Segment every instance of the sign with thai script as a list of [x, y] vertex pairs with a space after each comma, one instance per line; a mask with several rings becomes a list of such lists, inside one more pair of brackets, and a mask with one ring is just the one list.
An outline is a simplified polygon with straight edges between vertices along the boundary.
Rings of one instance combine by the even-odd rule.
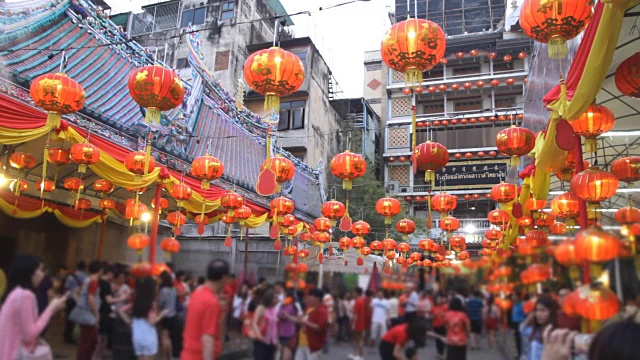
[[436, 187], [441, 187], [445, 190], [454, 189], [468, 189], [489, 188], [505, 179], [508, 160], [489, 160], [487, 161], [475, 161], [451, 162], [441, 170], [436, 173]]

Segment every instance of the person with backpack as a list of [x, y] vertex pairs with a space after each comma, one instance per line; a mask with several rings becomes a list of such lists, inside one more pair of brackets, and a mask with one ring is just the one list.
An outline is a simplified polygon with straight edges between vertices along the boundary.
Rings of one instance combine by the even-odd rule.
[[85, 272], [86, 270], [86, 262], [82, 261], [78, 261], [75, 271], [67, 276], [64, 285], [62, 293], [69, 293], [65, 306], [65, 325], [63, 335], [64, 343], [73, 345], [78, 343], [73, 338], [73, 331], [76, 325], [76, 324], [69, 319], [69, 315], [76, 305], [79, 293], [78, 291], [82, 286], [87, 276]]

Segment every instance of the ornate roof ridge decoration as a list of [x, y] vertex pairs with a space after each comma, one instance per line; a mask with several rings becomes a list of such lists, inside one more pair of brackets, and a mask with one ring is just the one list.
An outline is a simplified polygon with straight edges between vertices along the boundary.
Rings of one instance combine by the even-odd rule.
[[2, 0], [2, 6], [3, 10], [0, 14], [0, 44], [4, 44], [21, 37], [27, 33], [36, 31], [39, 28], [51, 23], [63, 13], [64, 13], [69, 6], [69, 0], [30, 0], [32, 1], [15, 2], [7, 3]]

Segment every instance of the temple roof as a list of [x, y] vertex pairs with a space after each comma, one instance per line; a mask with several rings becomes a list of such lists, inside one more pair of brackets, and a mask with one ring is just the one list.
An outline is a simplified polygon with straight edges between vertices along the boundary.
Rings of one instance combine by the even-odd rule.
[[[116, 134], [126, 135], [130, 142], [118, 144], [131, 148], [131, 138], [143, 138], [151, 129], [156, 135], [153, 147], [167, 158], [165, 165], [187, 172], [192, 159], [207, 152], [221, 160], [225, 166], [224, 183], [244, 188], [255, 196], [254, 200], [268, 208], [269, 199], [256, 195], [254, 188], [261, 165], [266, 156], [265, 140], [267, 127], [260, 117], [245, 109], [236, 109], [235, 101], [197, 60], [197, 51], [193, 49], [189, 62], [196, 76], [193, 83], [184, 83], [187, 91], [182, 107], [164, 113], [160, 125], [149, 125], [144, 122], [144, 113], [129, 95], [127, 84], [129, 74], [138, 67], [160, 62], [133, 41], [93, 5], [82, 1], [70, 5], [65, 1], [25, 0], [25, 12], [17, 19], [15, 13], [0, 13], [0, 24], [6, 24], [0, 31], [0, 76], [28, 90], [31, 79], [45, 73], [58, 72], [63, 52], [68, 60], [65, 73], [82, 85], [86, 93], [85, 105], [80, 114]], [[283, 192], [296, 203], [297, 215], [306, 221], [318, 216], [323, 195], [319, 181], [319, 171], [308, 166], [285, 151], [274, 147], [273, 151], [291, 159], [296, 164], [296, 175], [290, 183], [283, 186]], [[164, 156], [158, 156], [161, 163]]]

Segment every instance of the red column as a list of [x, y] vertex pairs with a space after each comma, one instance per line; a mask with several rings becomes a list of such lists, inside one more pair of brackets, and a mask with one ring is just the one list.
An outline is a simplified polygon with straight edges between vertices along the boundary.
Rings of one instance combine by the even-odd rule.
[[101, 227], [99, 237], [98, 250], [97, 248], [96, 260], [100, 260], [102, 255], [104, 241], [105, 233], [106, 228], [107, 218], [105, 214], [101, 214]]
[[151, 224], [150, 247], [149, 259], [149, 263], [153, 266], [155, 262], [156, 248], [157, 239], [158, 235], [159, 217], [160, 211], [160, 201], [161, 201], [163, 185], [161, 184], [156, 184], [156, 190], [155, 194], [154, 201], [156, 205], [153, 210], [153, 214], [151, 218], [152, 223]]
[[248, 274], [248, 252], [249, 232], [249, 228], [247, 227], [245, 231], [245, 243], [244, 260], [244, 264], [243, 268], [244, 274], [244, 279], [245, 281], [249, 279]]
[[[579, 215], [578, 222], [580, 226], [580, 230], [583, 230], [587, 228], [588, 221], [587, 216], [587, 208], [586, 203], [583, 199], [579, 199]], [[584, 170], [583, 157], [581, 137], [579, 139], [576, 146], [573, 151], [574, 151], [576, 162], [576, 174]], [[588, 261], [584, 260], [583, 263], [583, 272], [582, 276], [584, 284], [588, 284], [591, 282], [590, 273], [590, 267]]]

